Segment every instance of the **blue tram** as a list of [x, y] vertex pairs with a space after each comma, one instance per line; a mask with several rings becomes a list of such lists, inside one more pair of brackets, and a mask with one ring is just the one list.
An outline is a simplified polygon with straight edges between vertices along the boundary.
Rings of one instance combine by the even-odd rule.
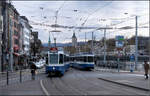
[[81, 55], [72, 56], [70, 57], [72, 61], [71, 63], [72, 67], [76, 67], [75, 68], [89, 70], [94, 69], [94, 55], [92, 54], [79, 54]]
[[46, 68], [46, 73], [50, 75], [49, 76], [53, 75], [57, 75], [61, 76], [64, 75], [65, 71], [67, 71], [69, 68], [70, 67], [69, 62], [69, 56], [65, 54], [64, 53], [63, 51], [60, 51], [56, 52], [48, 52], [47, 57], [46, 67], [45, 70]]

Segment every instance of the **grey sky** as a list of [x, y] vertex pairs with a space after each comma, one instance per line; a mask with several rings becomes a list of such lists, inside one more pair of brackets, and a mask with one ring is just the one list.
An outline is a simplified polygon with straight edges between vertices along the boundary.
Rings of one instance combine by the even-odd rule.
[[[83, 26], [86, 27], [99, 27], [106, 26], [106, 23], [110, 28], [111, 26], [110, 25], [118, 23], [123, 21], [127, 21], [125, 22], [112, 27], [135, 26], [135, 15], [139, 16], [138, 19], [138, 24], [141, 26], [149, 26], [149, 1], [13, 1], [13, 4], [20, 14], [25, 16], [30, 20], [28, 21], [33, 21], [38, 23], [42, 23], [46, 24], [51, 25], [55, 23], [55, 14], [56, 10], [60, 9], [58, 13], [58, 17], [57, 24], [67, 26], [81, 26], [81, 25], [87, 18], [87, 20]], [[57, 37], [57, 42], [65, 43], [63, 42], [71, 42], [71, 38], [73, 33], [73, 31], [75, 31], [79, 41], [83, 41], [85, 32], [87, 32], [87, 39], [91, 39], [91, 33], [89, 33], [95, 29], [86, 30], [72, 29], [67, 29], [57, 28], [57, 30], [61, 30], [63, 32], [59, 33], [52, 33], [50, 34], [52, 43], [53, 41], [53, 37]], [[39, 37], [42, 41], [44, 43], [48, 41], [48, 31], [54, 30], [54, 28], [34, 25], [32, 25], [34, 30], [38, 30], [39, 32]], [[129, 30], [120, 30], [114, 29], [116, 30], [107, 30], [107, 38], [113, 37], [116, 35], [123, 35], [126, 37], [130, 37], [135, 34], [135, 29]], [[145, 36], [149, 36], [149, 29], [147, 28], [139, 28], [138, 33], [139, 31], [139, 35]], [[102, 38], [103, 36], [103, 30], [98, 30], [100, 31], [95, 31], [96, 39], [98, 40]], [[102, 19], [106, 19], [106, 22], [102, 21]], [[43, 10], [39, 8], [42, 6]], [[127, 15], [123, 14], [125, 13], [129, 13]], [[129, 20], [126, 18], [130, 17]], [[44, 19], [43, 17], [48, 17]]]

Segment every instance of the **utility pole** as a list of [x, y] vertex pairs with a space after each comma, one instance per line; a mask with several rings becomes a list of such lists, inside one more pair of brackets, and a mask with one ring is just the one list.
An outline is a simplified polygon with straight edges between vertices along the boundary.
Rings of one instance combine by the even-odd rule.
[[55, 49], [56, 47], [56, 38], [54, 38], [54, 39]]
[[[3, 69], [2, 58], [2, 39], [3, 27], [3, 19], [1, 11], [0, 13], [0, 73]], [[0, 6], [0, 10], [3, 10], [1, 8]]]
[[104, 62], [106, 68], [106, 27], [104, 30], [104, 58], [103, 62]]
[[49, 38], [48, 42], [49, 46], [48, 55], [48, 66], [50, 63], [50, 59], [49, 61], [50, 55], [49, 57], [50, 51], [50, 31], [49, 34]]
[[87, 51], [86, 47], [87, 49], [86, 44], [87, 46], [86, 41], [86, 31], [85, 34], [85, 52]]
[[85, 44], [86, 42], [86, 31], [85, 33]]
[[138, 36], [137, 38], [138, 34], [138, 28], [137, 15], [135, 18], [135, 28], [136, 26], [135, 31], [135, 37], [136, 35], [135, 40], [135, 44], [136, 42], [135, 49], [136, 49], [135, 52], [135, 70], [137, 70], [138, 57]]
[[92, 55], [93, 53], [93, 31], [92, 33]]

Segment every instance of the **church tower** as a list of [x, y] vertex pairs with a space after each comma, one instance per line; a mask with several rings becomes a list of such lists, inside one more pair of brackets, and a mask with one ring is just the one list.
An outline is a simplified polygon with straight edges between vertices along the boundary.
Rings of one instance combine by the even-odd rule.
[[75, 33], [74, 31], [72, 38], [72, 46], [77, 47], [77, 39], [75, 35]]

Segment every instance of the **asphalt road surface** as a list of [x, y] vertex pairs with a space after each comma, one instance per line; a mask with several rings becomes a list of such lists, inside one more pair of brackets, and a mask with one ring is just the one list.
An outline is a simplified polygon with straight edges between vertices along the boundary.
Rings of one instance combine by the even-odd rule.
[[148, 92], [141, 90], [120, 85], [105, 81], [98, 79], [99, 77], [103, 75], [102, 73], [95, 71], [87, 71], [72, 69], [71, 69], [67, 72], [66, 72], [64, 76], [60, 78], [61, 77], [53, 77], [47, 78], [42, 80], [43, 88], [44, 86], [44, 91], [46, 95], [137, 95], [147, 95], [148, 93]]
[[36, 80], [30, 80], [32, 78], [29, 76], [28, 75], [29, 79], [25, 77], [27, 80], [21, 83], [15, 84], [11, 84], [8, 86], [6, 86], [0, 87], [0, 95], [41, 95], [112, 95], [126, 95], [124, 96], [131, 95], [137, 96], [140, 95], [144, 95], [149, 96], [148, 93], [149, 95], [148, 91], [146, 91], [130, 87], [117, 84], [99, 79], [97, 79], [101, 77], [106, 75], [102, 72], [96, 71], [85, 71], [71, 68], [61, 77], [47, 77], [47, 74], [43, 73], [45, 72], [40, 73], [36, 76]]

